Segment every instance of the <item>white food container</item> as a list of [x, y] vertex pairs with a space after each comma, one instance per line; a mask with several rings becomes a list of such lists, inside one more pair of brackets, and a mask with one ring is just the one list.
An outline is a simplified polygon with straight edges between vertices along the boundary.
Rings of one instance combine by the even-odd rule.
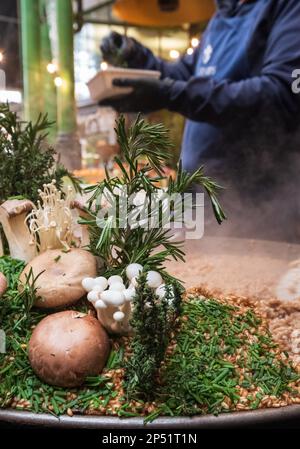
[[132, 79], [145, 78], [152, 78], [159, 79], [161, 74], [159, 71], [146, 70], [132, 69], [126, 69], [114, 67], [110, 67], [105, 70], [99, 72], [87, 83], [90, 93], [91, 98], [95, 101], [99, 101], [105, 98], [124, 94], [129, 93], [133, 89], [113, 86], [113, 79], [120, 78], [128, 78]]

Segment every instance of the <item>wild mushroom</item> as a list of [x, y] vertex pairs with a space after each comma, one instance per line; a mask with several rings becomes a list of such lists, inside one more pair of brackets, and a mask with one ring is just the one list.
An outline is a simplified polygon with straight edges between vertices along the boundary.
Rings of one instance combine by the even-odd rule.
[[[95, 279], [91, 278], [87, 278], [83, 279], [82, 284], [83, 288], [88, 292], [87, 299], [92, 303], [96, 310], [98, 319], [109, 333], [128, 334], [131, 330], [130, 323], [131, 311], [131, 303], [136, 293], [135, 287], [136, 285], [136, 277], [144, 268], [139, 264], [134, 263], [127, 266], [126, 271], [129, 285], [127, 288], [120, 274], [111, 276], [107, 279], [103, 276]], [[164, 284], [161, 275], [155, 271], [149, 271], [147, 274], [147, 282], [150, 288], [155, 289], [159, 294], [157, 295], [161, 298], [165, 295]]]
[[[28, 278], [31, 268], [34, 279], [40, 274], [35, 283], [38, 298], [35, 306], [42, 308], [50, 308], [63, 307], [74, 303], [78, 300], [85, 294], [85, 290], [82, 285], [82, 280], [87, 277], [96, 277], [96, 258], [90, 253], [82, 249], [74, 248], [67, 252], [60, 250], [49, 250], [42, 253], [33, 259], [25, 268], [20, 276], [21, 288]], [[32, 276], [28, 282], [33, 282]]]
[[149, 271], [147, 274], [147, 283], [150, 288], [154, 288], [155, 289], [159, 287], [163, 282], [163, 280], [160, 274], [161, 273], [159, 273], [155, 271]]
[[131, 313], [131, 309], [130, 302], [132, 298], [132, 295], [126, 294], [127, 290], [120, 275], [110, 276], [108, 279], [102, 276], [94, 279], [90, 278], [83, 279], [82, 284], [83, 288], [88, 292], [87, 299], [92, 303], [96, 310], [98, 319], [108, 332], [113, 333], [127, 334], [130, 331], [129, 320]]
[[3, 294], [4, 294], [6, 290], [8, 285], [7, 284], [7, 280], [5, 276], [1, 271], [0, 273], [0, 299]]
[[25, 199], [23, 200], [13, 199], [5, 201], [0, 207], [0, 222], [7, 240], [11, 257], [28, 262], [35, 256], [35, 248], [30, 243], [31, 238], [30, 233], [25, 221], [27, 214], [35, 207], [31, 201]]
[[73, 387], [81, 385], [87, 376], [91, 376], [100, 374], [106, 362], [110, 349], [110, 345], [108, 337], [105, 331], [97, 319], [89, 315], [74, 311], [65, 311], [52, 314], [43, 319], [34, 330], [29, 343], [29, 359], [32, 367], [37, 376], [47, 383], [52, 385], [64, 387]]
[[[81, 201], [77, 199], [76, 201], [76, 199], [70, 203], [70, 208], [76, 210], [80, 218], [86, 219], [91, 218], [89, 214], [86, 210], [84, 205]], [[83, 224], [79, 224], [77, 228], [77, 232], [79, 230], [80, 237], [79, 235], [79, 237], [81, 241], [81, 247], [85, 247], [89, 245], [90, 239], [89, 237], [88, 226]]]
[[27, 218], [27, 220], [32, 238], [32, 242], [40, 253], [50, 249], [57, 249], [62, 248], [68, 250], [74, 242], [77, 243], [73, 232], [75, 224], [70, 207], [73, 191], [72, 187], [68, 185], [66, 197], [62, 198], [62, 192], [58, 190], [55, 184], [55, 179], [49, 184], [44, 184], [43, 191], [39, 191], [41, 201], [39, 201], [37, 207], [35, 207]]

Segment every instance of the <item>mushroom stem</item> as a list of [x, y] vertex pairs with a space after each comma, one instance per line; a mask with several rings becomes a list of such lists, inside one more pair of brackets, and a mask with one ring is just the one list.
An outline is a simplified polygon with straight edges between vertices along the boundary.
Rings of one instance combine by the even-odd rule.
[[0, 232], [0, 257], [4, 255], [3, 244], [2, 245], [1, 231]]
[[35, 256], [35, 247], [30, 244], [30, 233], [25, 221], [27, 213], [35, 206], [29, 200], [9, 200], [0, 205], [0, 222], [3, 228], [9, 247], [11, 257], [28, 262]]
[[129, 333], [131, 329], [129, 322], [131, 315], [131, 302], [127, 301], [122, 305], [123, 306], [119, 309], [125, 314], [124, 320], [121, 322], [122, 328], [122, 333]]
[[0, 299], [1, 297], [5, 292], [8, 286], [6, 277], [5, 276], [1, 271], [0, 274]]
[[33, 242], [40, 253], [50, 249], [58, 249], [63, 248], [68, 251], [72, 243], [76, 241], [74, 234], [74, 222], [70, 206], [72, 194], [72, 188], [68, 187], [66, 197], [62, 199], [62, 192], [57, 189], [54, 181], [43, 186], [43, 191], [39, 191], [40, 201], [38, 201], [38, 205], [27, 218]]
[[[75, 200], [70, 203], [70, 205], [71, 209], [75, 209], [78, 214], [80, 218], [84, 219], [88, 220], [87, 219], [91, 218], [90, 214], [86, 211], [83, 205], [84, 204], [81, 204], [79, 200]], [[81, 247], [85, 247], [89, 245], [90, 241], [88, 227], [87, 225], [82, 224], [78, 226], [80, 226], [81, 236]]]

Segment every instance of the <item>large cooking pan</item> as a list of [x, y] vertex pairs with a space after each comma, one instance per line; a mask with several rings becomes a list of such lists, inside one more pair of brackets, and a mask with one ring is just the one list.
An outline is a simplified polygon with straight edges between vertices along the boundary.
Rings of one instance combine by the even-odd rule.
[[175, 418], [167, 417], [162, 417], [158, 418], [153, 422], [145, 425], [142, 418], [125, 418], [75, 415], [71, 417], [65, 415], [58, 418], [49, 414], [36, 414], [29, 412], [6, 410], [8, 411], [0, 411], [0, 428], [6, 423], [11, 426], [16, 425], [24, 427], [50, 428], [65, 429], [139, 429], [143, 428], [150, 429], [206, 429], [256, 427], [274, 427], [278, 428], [287, 426], [300, 427], [300, 405], [292, 405], [290, 406], [273, 409], [265, 409], [222, 414], [217, 417], [212, 415], [189, 417], [179, 417]]
[[[206, 237], [199, 241], [190, 240], [185, 243], [186, 255], [186, 264], [170, 262], [168, 268], [185, 282], [187, 288], [203, 284], [209, 289], [220, 289], [226, 293], [231, 292], [244, 295], [256, 295], [259, 299], [260, 293], [273, 298], [276, 294], [276, 286], [281, 276], [289, 269], [290, 263], [300, 258], [300, 245], [253, 240], [226, 238], [212, 238]], [[184, 428], [188, 429], [197, 428], [223, 428], [253, 426], [257, 427], [266, 426], [279, 426], [298, 423], [300, 428], [300, 405], [295, 405], [280, 408], [222, 414], [217, 417], [209, 415], [190, 418], [186, 417], [174, 418], [160, 417], [151, 423], [147, 424], [148, 428]], [[46, 427], [71, 428], [128, 429], [144, 427], [143, 418], [124, 418], [74, 415], [73, 417], [63, 416], [58, 418], [49, 414], [40, 414], [11, 410], [0, 410], [0, 425], [7, 423], [14, 425]]]

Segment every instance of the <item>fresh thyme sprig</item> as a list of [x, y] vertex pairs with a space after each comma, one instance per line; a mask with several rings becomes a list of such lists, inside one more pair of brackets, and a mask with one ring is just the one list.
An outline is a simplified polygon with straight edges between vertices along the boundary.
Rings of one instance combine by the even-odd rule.
[[157, 381], [158, 375], [158, 371], [164, 358], [167, 347], [169, 343], [175, 320], [178, 315], [181, 304], [181, 293], [180, 286], [175, 282], [169, 284], [165, 297], [159, 298], [147, 284], [146, 279], [146, 273], [141, 273], [137, 281], [136, 295], [133, 299], [133, 309], [131, 321], [131, 325], [134, 330], [134, 334], [130, 343], [130, 355], [127, 360], [125, 366], [125, 380], [124, 384], [127, 397], [130, 399], [138, 398], [147, 399], [154, 398], [158, 385]]
[[[161, 218], [161, 207], [154, 213], [159, 225], [155, 227], [139, 225], [132, 227], [132, 222], [136, 223], [143, 218], [145, 223], [150, 223], [153, 218], [153, 208], [151, 208], [153, 197], [165, 194], [182, 194], [194, 184], [200, 184], [209, 196], [217, 219], [220, 224], [225, 217], [216, 195], [221, 187], [204, 175], [203, 167], [199, 168], [193, 175], [184, 172], [180, 163], [175, 181], [164, 176], [164, 168], [170, 158], [170, 150], [172, 145], [169, 139], [167, 129], [161, 124], [149, 124], [139, 115], [131, 127], [126, 131], [124, 116], [120, 117], [116, 124], [116, 132], [121, 151], [121, 157], [116, 157], [115, 161], [120, 170], [120, 176], [111, 178], [107, 173], [107, 178], [103, 181], [86, 189], [90, 196], [89, 204], [86, 211], [89, 217], [80, 222], [89, 226], [90, 240], [90, 251], [104, 260], [107, 272], [122, 272], [129, 263], [136, 262], [153, 269], [163, 271], [163, 263], [170, 258], [183, 261], [184, 255], [180, 242], [171, 241], [171, 235]], [[144, 201], [138, 205], [126, 204], [125, 211], [120, 190], [125, 188], [127, 197], [144, 193]], [[110, 204], [114, 203], [119, 214], [112, 216], [112, 209], [108, 209], [104, 215], [103, 199]], [[174, 222], [174, 204], [170, 204], [170, 214], [167, 219]], [[169, 183], [165, 192], [160, 186], [161, 180]], [[131, 218], [131, 226], [127, 222]]]

